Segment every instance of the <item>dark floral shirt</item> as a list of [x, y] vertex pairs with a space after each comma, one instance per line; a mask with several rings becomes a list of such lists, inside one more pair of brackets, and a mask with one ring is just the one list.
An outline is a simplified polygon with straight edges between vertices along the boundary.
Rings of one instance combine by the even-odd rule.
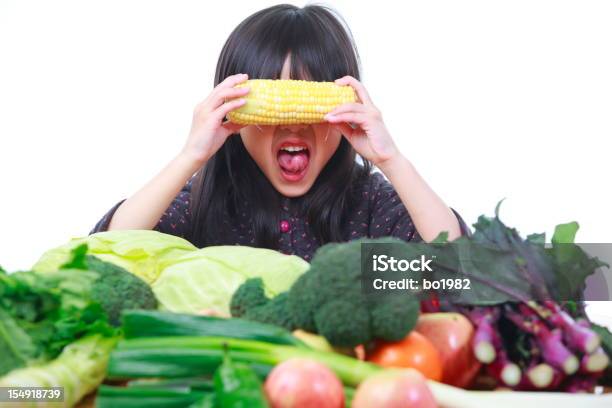
[[[405, 207], [394, 189], [381, 173], [372, 173], [358, 191], [362, 198], [347, 217], [346, 230], [343, 235], [350, 240], [366, 237], [373, 238], [392, 236], [407, 241], [421, 239]], [[292, 200], [300, 200], [300, 198], [283, 198], [281, 208], [282, 214], [279, 229], [281, 233], [278, 244], [279, 251], [288, 254], [295, 254], [309, 261], [320, 244], [309, 228], [308, 220], [292, 211]], [[189, 181], [164, 213], [154, 229], [161, 232], [189, 239], [191, 228], [190, 202], [191, 196], [191, 181]], [[226, 235], [219, 239], [226, 245], [254, 245], [255, 240], [248, 212], [239, 210], [237, 215], [234, 219], [227, 214], [223, 222], [227, 224]], [[115, 211], [122, 202], [113, 207], [95, 226], [91, 233], [106, 231]], [[453, 210], [458, 219], [462, 234], [470, 234], [469, 229], [458, 213]]]

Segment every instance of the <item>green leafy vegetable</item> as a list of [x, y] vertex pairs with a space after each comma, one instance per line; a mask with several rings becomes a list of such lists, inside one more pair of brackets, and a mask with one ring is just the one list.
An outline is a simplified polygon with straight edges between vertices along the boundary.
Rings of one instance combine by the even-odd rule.
[[414, 259], [422, 255], [432, 260], [431, 265], [433, 271], [427, 276], [433, 280], [453, 278], [470, 278], [471, 290], [447, 291], [443, 294], [449, 302], [473, 305], [493, 305], [511, 301], [525, 302], [539, 300], [580, 301], [587, 277], [606, 264], [584, 252], [574, 241], [579, 225], [574, 222], [557, 226], [551, 245], [544, 245], [545, 239], [544, 234], [532, 234], [525, 239], [521, 237], [517, 230], [507, 226], [499, 219], [499, 204], [494, 217], [480, 216], [474, 226], [475, 230], [472, 236], [463, 236], [450, 243], [444, 243], [440, 240], [433, 243], [423, 243], [409, 242], [402, 250], [405, 258]]
[[20, 272], [0, 275], [0, 349], [3, 357], [0, 361], [0, 376], [17, 368], [46, 361], [55, 357], [65, 346], [79, 337], [88, 333], [99, 333], [112, 334], [113, 330], [108, 324], [108, 318], [100, 305], [87, 298], [79, 298], [72, 290], [82, 278], [87, 281], [90, 271], [78, 271], [83, 273], [74, 273], [69, 277], [74, 278], [64, 286], [54, 279], [48, 280], [32, 272]]
[[66, 244], [47, 251], [31, 269], [38, 272], [52, 272], [57, 270], [72, 259], [72, 251], [83, 244], [87, 244], [87, 253], [105, 261], [118, 265], [139, 277], [150, 284], [156, 280], [163, 269], [181, 255], [194, 251], [196, 247], [184, 239], [174, 236], [153, 231], [135, 230], [131, 231], [113, 231], [103, 232], [80, 238], [75, 238]]
[[222, 364], [217, 369], [214, 374], [215, 399], [219, 406], [226, 408], [240, 408], [244, 407], [255, 408], [266, 408], [269, 406], [266, 400], [263, 389], [263, 384], [253, 369], [246, 364], [233, 362], [226, 348]]
[[[261, 277], [265, 283], [266, 295], [272, 297], [288, 289], [291, 285], [308, 267], [308, 263], [297, 256], [285, 255], [273, 250], [241, 246], [217, 246], [198, 249], [186, 240], [178, 237], [153, 231], [111, 231], [94, 234], [84, 238], [75, 239], [64, 245], [46, 252], [33, 267], [36, 272], [52, 273], [72, 260], [74, 249], [83, 244], [87, 244], [87, 254], [122, 267], [151, 285], [162, 309], [177, 312], [195, 313], [204, 310], [213, 310], [219, 314], [229, 316], [229, 301], [235, 289], [247, 279], [253, 277]], [[78, 263], [66, 265], [72, 267], [79, 267]]]
[[240, 246], [216, 246], [201, 249], [184, 255], [174, 260], [172, 264], [165, 269], [153, 286], [154, 293], [164, 309], [175, 312], [194, 313], [204, 309], [212, 309], [222, 315], [230, 316], [229, 307], [232, 294], [247, 278], [260, 277], [264, 283], [266, 295], [272, 297], [290, 288], [294, 281], [308, 269], [308, 263], [297, 256], [285, 255], [273, 250]]
[[3, 357], [0, 361], [0, 376], [16, 368], [43, 363], [56, 357], [66, 346], [82, 336], [97, 333], [107, 336], [113, 336], [116, 331], [111, 325], [118, 325], [120, 314], [125, 310], [135, 308], [156, 308], [157, 303], [152, 291], [146, 283], [118, 266], [105, 262], [87, 254], [86, 245], [75, 247], [72, 258], [64, 265], [70, 268], [44, 273], [28, 271], [9, 274], [0, 271], [0, 347]]

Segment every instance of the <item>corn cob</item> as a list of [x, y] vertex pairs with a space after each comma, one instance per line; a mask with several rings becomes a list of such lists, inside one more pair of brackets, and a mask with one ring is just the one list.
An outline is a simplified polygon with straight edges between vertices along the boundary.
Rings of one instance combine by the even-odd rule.
[[339, 105], [356, 101], [356, 94], [351, 86], [339, 86], [332, 82], [321, 82], [298, 80], [280, 80], [257, 79], [244, 82], [235, 87], [249, 86], [250, 91], [244, 98], [248, 101], [242, 106], [229, 113], [229, 120], [235, 123], [245, 125], [309, 124], [323, 122], [323, 116]]

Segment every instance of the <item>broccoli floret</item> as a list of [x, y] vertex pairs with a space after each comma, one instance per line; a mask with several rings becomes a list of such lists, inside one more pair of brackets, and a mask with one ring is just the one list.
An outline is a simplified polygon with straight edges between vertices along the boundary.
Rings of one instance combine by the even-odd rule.
[[88, 269], [99, 273], [99, 278], [93, 282], [90, 293], [93, 300], [99, 302], [108, 315], [110, 324], [119, 325], [121, 314], [124, 310], [137, 309], [156, 309], [158, 304], [157, 300], [150, 286], [140, 278], [124, 269], [114, 264], [103, 261], [93, 256], [87, 255], [87, 263]]
[[150, 286], [140, 278], [117, 265], [102, 260], [86, 253], [87, 245], [81, 245], [73, 250], [73, 258], [58, 271], [44, 274], [43, 278], [49, 281], [51, 285], [56, 284], [61, 290], [64, 304], [74, 304], [80, 307], [91, 301], [98, 303], [107, 314], [109, 323], [115, 326], [120, 325], [121, 314], [124, 310], [135, 309], [157, 309], [158, 302]]
[[290, 315], [287, 311], [287, 306], [288, 294], [285, 292], [271, 299], [268, 298], [265, 294], [264, 284], [261, 278], [250, 278], [243, 283], [234, 293], [230, 302], [230, 312], [233, 317], [241, 317], [250, 320], [277, 325], [292, 331], [295, 326]]
[[270, 300], [265, 297], [263, 282], [259, 279], [251, 279], [246, 282], [235, 292], [231, 302], [232, 316], [240, 316], [252, 320], [279, 325], [290, 330], [301, 329], [324, 336], [332, 345], [342, 347], [352, 347], [362, 344], [366, 344], [376, 339], [395, 341], [403, 339], [415, 326], [419, 311], [420, 304], [417, 298], [409, 295], [389, 296], [374, 296], [365, 294], [362, 289], [361, 258], [361, 243], [404, 243], [394, 237], [369, 240], [358, 240], [347, 243], [333, 243], [325, 245], [317, 250], [308, 271], [298, 278], [289, 291], [279, 295]]
[[249, 278], [233, 293], [230, 303], [230, 312], [233, 317], [243, 317], [249, 310], [258, 306], [265, 305], [269, 300], [265, 294], [263, 280], [260, 278]]
[[310, 268], [291, 288], [289, 294], [289, 308], [297, 327], [323, 335], [333, 345], [347, 347], [368, 343], [375, 339], [380, 339], [392, 341], [404, 338], [416, 324], [420, 304], [417, 298], [408, 295], [375, 297], [366, 295], [362, 289], [361, 260], [361, 243], [387, 243], [404, 244], [404, 242], [393, 238], [355, 240], [347, 243], [335, 243], [324, 245], [315, 253]]
[[367, 343], [371, 340], [370, 331], [371, 333], [370, 321], [367, 308], [363, 305], [357, 305], [353, 302], [349, 302], [341, 300], [335, 300], [327, 303], [315, 313], [315, 321], [318, 334], [322, 335], [333, 345], [339, 347], [354, 347], [355, 345]]
[[416, 325], [420, 309], [420, 304], [415, 298], [405, 295], [384, 296], [376, 299], [370, 302], [369, 306], [372, 328], [372, 337], [377, 338], [384, 339], [388, 341], [401, 341]]
[[[299, 277], [292, 286], [290, 290], [287, 303], [288, 311], [296, 327], [315, 334], [317, 332], [312, 309], [317, 304], [318, 298], [316, 291], [312, 290], [311, 286], [315, 279], [309, 276], [307, 272]], [[312, 306], [304, 308], [300, 304], [301, 302]]]
[[249, 309], [244, 316], [246, 319], [279, 326], [291, 331], [297, 328], [293, 321], [291, 314], [287, 310], [288, 293], [284, 292], [273, 298], [265, 304]]

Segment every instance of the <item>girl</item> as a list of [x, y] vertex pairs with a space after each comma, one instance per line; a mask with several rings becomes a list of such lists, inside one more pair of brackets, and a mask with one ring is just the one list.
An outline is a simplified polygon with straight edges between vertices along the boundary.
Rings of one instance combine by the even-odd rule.
[[[329, 242], [350, 240], [362, 237], [394, 236], [407, 241], [417, 239], [432, 240], [442, 231], [448, 231], [449, 240], [469, 231], [460, 217], [443, 202], [419, 175], [409, 160], [400, 153], [386, 127], [381, 114], [360, 82], [359, 59], [350, 32], [329, 8], [311, 4], [303, 8], [282, 4], [265, 9], [248, 17], [233, 31], [223, 47], [216, 69], [215, 87], [209, 96], [196, 107], [189, 137], [182, 151], [154, 178], [130, 198], [116, 205], [96, 226], [92, 232], [121, 229], [152, 229], [186, 238], [199, 247], [234, 244], [272, 248], [310, 260], [317, 247]], [[224, 120], [228, 113], [242, 105], [249, 88], [232, 88], [250, 78], [295, 79], [330, 81], [353, 87], [358, 95], [358, 103], [340, 105], [326, 116], [326, 122], [312, 125], [270, 126], [240, 126]], [[372, 165], [376, 166], [384, 175], [372, 172]]]

